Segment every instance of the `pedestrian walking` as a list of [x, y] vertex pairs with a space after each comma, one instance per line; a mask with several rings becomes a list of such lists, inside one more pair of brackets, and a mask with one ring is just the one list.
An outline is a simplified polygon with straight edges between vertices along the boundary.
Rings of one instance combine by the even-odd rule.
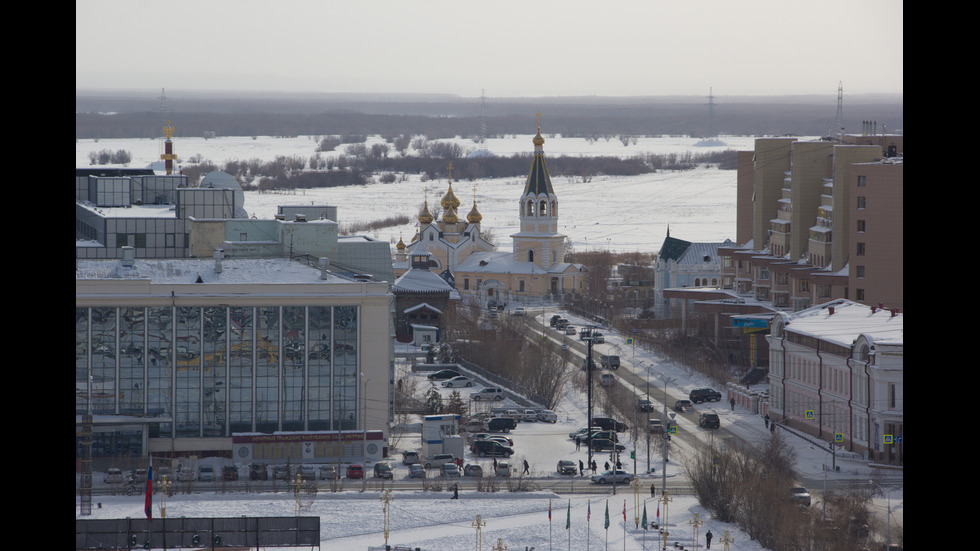
[[730, 400], [731, 410], [734, 411], [735, 404], [735, 400], [734, 397], [731, 397]]
[[577, 439], [576, 440], [576, 451], [580, 451], [581, 444], [581, 440]]
[[655, 496], [655, 484], [653, 483], [651, 483], [650, 488], [651, 493], [651, 497], [654, 498]]
[[604, 464], [604, 470], [606, 471], [610, 470], [610, 465], [608, 461], [607, 460]]
[[580, 476], [584, 476], [584, 472], [585, 468], [584, 469], [584, 464], [581, 459], [580, 461], [579, 459], [579, 470]]
[[769, 426], [771, 433], [773, 433], [774, 435], [775, 429], [775, 422], [771, 422]]
[[713, 536], [710, 530], [708, 530], [705, 535], [706, 541], [706, 549], [710, 549], [711, 541]]
[[525, 474], [529, 474], [529, 465], [526, 459], [523, 461], [524, 473]]
[[496, 472], [497, 466], [497, 461], [495, 457], [493, 460], [493, 466], [494, 472]]
[[769, 428], [770, 420], [768, 413], [764, 416], [764, 419], [765, 425], [767, 429]]
[[454, 482], [453, 491], [453, 495], [452, 500], [458, 500], [458, 484]]

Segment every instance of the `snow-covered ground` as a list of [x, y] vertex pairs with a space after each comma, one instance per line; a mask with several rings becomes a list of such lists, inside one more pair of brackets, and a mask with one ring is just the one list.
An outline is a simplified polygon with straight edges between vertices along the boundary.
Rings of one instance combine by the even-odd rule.
[[[481, 530], [484, 548], [496, 545], [498, 537], [509, 549], [570, 549], [598, 548], [636, 550], [657, 548], [659, 532], [635, 527], [635, 517], [642, 517], [644, 505], [649, 523], [655, 522], [662, 505], [649, 497], [649, 483], [655, 483], [660, 494], [663, 458], [655, 445], [649, 461], [655, 472], [641, 476], [639, 509], [634, 506], [634, 491], [621, 487], [614, 497], [607, 487], [595, 487], [585, 478], [577, 478], [575, 494], [557, 494], [550, 491], [486, 493], [463, 489], [458, 500], [452, 500], [450, 491], [401, 490], [394, 492], [389, 511], [389, 543], [419, 547], [426, 551], [473, 549], [475, 544], [477, 516], [486, 523]], [[383, 506], [380, 493], [373, 488], [332, 493], [324, 489], [304, 514], [321, 517], [321, 549], [356, 550], [384, 545]], [[584, 392], [570, 385], [566, 397], [557, 408], [558, 423], [523, 423], [508, 435], [514, 440], [515, 455], [510, 464], [520, 466], [525, 459], [530, 464], [530, 480], [561, 478], [554, 472], [558, 459], [587, 460], [587, 450], [577, 451], [568, 434], [585, 425], [587, 407]], [[178, 494], [167, 500], [167, 516], [288, 516], [296, 514], [296, 503], [290, 493], [264, 494], [230, 492], [218, 494]], [[597, 353], [620, 353], [624, 369], [650, 377], [651, 389], [661, 389], [665, 378], [670, 380], [669, 392], [680, 396], [692, 389], [711, 385], [707, 380], [644, 349], [627, 347], [624, 336], [606, 331], [606, 344], [596, 345]], [[734, 526], [718, 522], [689, 495], [677, 495], [668, 504], [666, 523], [671, 547], [675, 541], [691, 549], [695, 514], [704, 524], [699, 527], [700, 543], [708, 529], [715, 536], [714, 543], [721, 550], [721, 538], [728, 532], [732, 550], [762, 551], [762, 547]], [[871, 478], [871, 468], [860, 458], [840, 453], [835, 461], [840, 471], [829, 471], [831, 457], [826, 451], [797, 436], [786, 435], [797, 456], [797, 469], [811, 491], [820, 494], [823, 480], [829, 489], [843, 481], [862, 483]], [[733, 412], [726, 401], [696, 405], [696, 411], [711, 409], [720, 415], [723, 428], [750, 443], [771, 437], [761, 417], [738, 406]], [[685, 476], [685, 460], [692, 451], [691, 442], [706, 441], [716, 433], [696, 427], [696, 413], [676, 416], [683, 437], [673, 439], [665, 475], [670, 479]], [[119, 518], [143, 516], [142, 496], [96, 496], [100, 505], [89, 518]], [[395, 480], [407, 480], [407, 469], [398, 461], [401, 451], [419, 448], [420, 440], [418, 433], [403, 436], [393, 448]], [[894, 530], [902, 521], [903, 492], [900, 479], [890, 483]], [[637, 472], [646, 471], [646, 441], [642, 434], [637, 448]], [[401, 363], [398, 377], [419, 377], [418, 385], [423, 390], [432, 385], [422, 373], [412, 373]], [[627, 451], [622, 460], [626, 471], [634, 471], [628, 452], [635, 447], [629, 433], [622, 434]], [[582, 323], [565, 311], [533, 311], [545, 325], [551, 314], [560, 312], [574, 323]], [[474, 457], [467, 450], [465, 463], [479, 463], [489, 472], [493, 460]], [[594, 454], [601, 471], [607, 453]], [[478, 382], [473, 388], [460, 390], [463, 397], [483, 386]], [[610, 525], [604, 530], [604, 515], [608, 504]], [[436, 385], [445, 396], [452, 391]], [[159, 517], [159, 493], [154, 506]], [[650, 390], [658, 409], [657, 392]], [[821, 506], [816, 494], [813, 507]], [[885, 499], [876, 501], [884, 510]], [[622, 522], [625, 505], [627, 522]]]

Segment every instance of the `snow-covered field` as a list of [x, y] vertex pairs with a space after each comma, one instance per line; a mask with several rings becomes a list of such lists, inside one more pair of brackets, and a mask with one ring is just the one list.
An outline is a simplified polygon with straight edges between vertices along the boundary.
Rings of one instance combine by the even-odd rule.
[[[710, 167], [684, 171], [666, 171], [630, 177], [595, 176], [589, 183], [572, 177], [552, 177], [559, 200], [560, 231], [567, 235], [574, 250], [609, 249], [618, 252], [657, 252], [669, 228], [671, 236], [689, 241], [719, 242], [735, 238], [736, 171]], [[300, 190], [288, 194], [247, 192], [245, 210], [259, 218], [271, 218], [280, 204], [328, 204], [337, 206], [339, 223], [368, 222], [403, 214], [413, 217], [409, 224], [377, 231], [371, 237], [396, 243], [400, 236], [407, 241], [415, 232], [415, 217], [426, 196], [432, 209], [448, 189], [447, 179], [424, 181], [417, 175], [409, 175], [406, 181], [386, 184]], [[222, 167], [227, 161], [258, 159], [266, 163], [278, 156], [309, 158], [315, 154], [316, 140], [309, 136], [289, 138], [261, 137], [184, 138], [174, 137], [174, 150], [183, 161], [198, 157]], [[524, 177], [467, 181], [454, 177], [453, 189], [461, 201], [461, 215], [469, 212], [475, 198], [483, 219], [482, 226], [493, 233], [501, 250], [511, 250], [510, 235], [518, 230], [518, 199], [524, 187]], [[722, 136], [725, 146], [697, 147], [697, 138], [683, 137], [638, 138], [637, 143], [624, 146], [616, 138], [591, 142], [581, 138], [546, 137], [544, 147], [545, 157], [601, 155], [628, 157], [650, 152], [659, 154], [754, 149], [754, 137]], [[100, 140], [76, 140], [76, 167], [89, 167], [89, 152], [127, 150], [133, 155], [129, 167], [144, 167], [158, 160], [163, 150], [163, 139]], [[499, 156], [533, 152], [532, 135], [487, 140], [486, 149]], [[465, 151], [475, 151], [480, 147], [469, 139], [454, 140]], [[370, 137], [366, 145], [382, 141], [380, 137]], [[320, 154], [327, 158], [339, 152]]]

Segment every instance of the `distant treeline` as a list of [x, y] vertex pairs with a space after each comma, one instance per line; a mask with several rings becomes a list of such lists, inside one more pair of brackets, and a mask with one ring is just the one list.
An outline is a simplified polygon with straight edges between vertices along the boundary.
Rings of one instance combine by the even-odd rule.
[[[221, 170], [234, 176], [245, 189], [271, 190], [328, 187], [367, 184], [375, 177], [384, 182], [395, 182], [406, 174], [421, 174], [423, 179], [441, 179], [449, 176], [449, 162], [453, 164], [452, 177], [458, 181], [526, 176], [531, 162], [530, 154], [486, 157], [416, 156], [342, 155], [338, 157], [324, 158], [314, 154], [309, 158], [280, 156], [271, 162], [251, 161], [231, 161], [220, 167], [209, 162], [184, 164], [181, 171], [193, 183], [198, 182], [201, 176], [214, 170]], [[548, 156], [549, 173], [553, 176], [567, 176], [589, 181], [596, 175], [627, 176], [654, 172], [658, 170], [688, 170], [707, 163], [714, 164], [723, 169], [735, 169], [736, 152], [730, 150], [700, 154], [647, 154], [624, 158], [608, 156], [586, 157]]]
[[[175, 126], [175, 136], [280, 136], [361, 134], [391, 136], [426, 136], [430, 139], [478, 137], [485, 122], [487, 137], [534, 134], [539, 111], [542, 115], [542, 134], [601, 139], [613, 136], [651, 136], [678, 135], [701, 137], [712, 135], [780, 135], [823, 136], [836, 126], [836, 97], [789, 101], [785, 99], [759, 100], [715, 100], [710, 118], [706, 99], [689, 98], [685, 101], [617, 100], [606, 98], [561, 101], [553, 99], [489, 100], [484, 109], [474, 100], [414, 101], [331, 101], [301, 100], [172, 98], [166, 114], [155, 111], [156, 97], [119, 98], [76, 95], [76, 139], [125, 138], [160, 138], [165, 118]], [[879, 121], [878, 129], [902, 129], [903, 109], [901, 96], [845, 105], [843, 126], [850, 131], [860, 131], [863, 120]]]

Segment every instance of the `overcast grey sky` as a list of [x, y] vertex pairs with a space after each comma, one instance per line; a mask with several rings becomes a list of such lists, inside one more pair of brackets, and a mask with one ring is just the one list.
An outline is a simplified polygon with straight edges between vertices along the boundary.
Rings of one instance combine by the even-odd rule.
[[835, 94], [840, 81], [846, 94], [903, 91], [903, 0], [493, 0], [482, 2], [455, 0], [76, 0], [76, 89], [184, 89], [319, 92], [392, 92], [447, 93], [465, 96], [545, 96], [706, 95], [711, 88], [715, 95]]

